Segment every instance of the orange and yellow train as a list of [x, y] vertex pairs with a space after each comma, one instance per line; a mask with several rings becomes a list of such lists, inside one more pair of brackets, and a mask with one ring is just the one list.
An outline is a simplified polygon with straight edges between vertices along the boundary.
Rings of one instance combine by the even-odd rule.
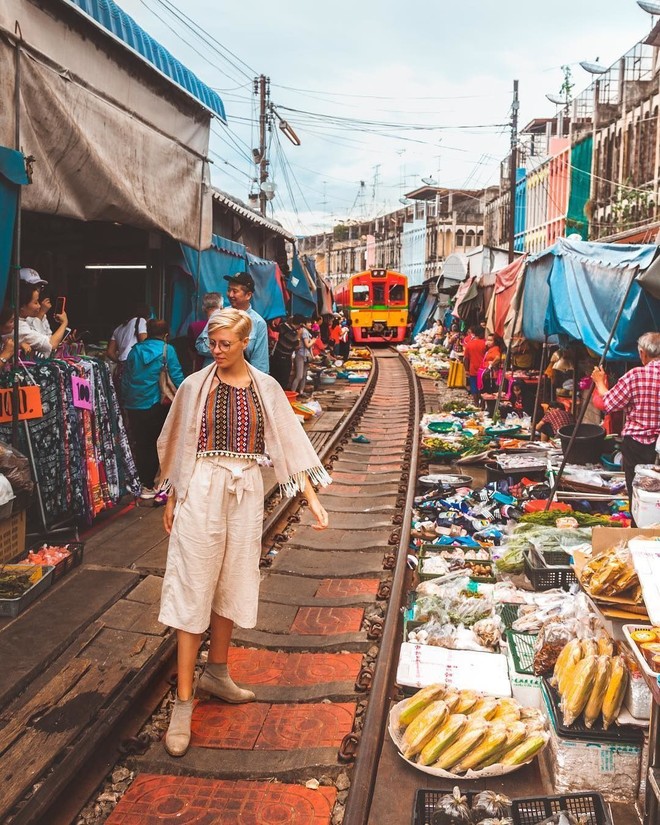
[[408, 317], [408, 292], [407, 277], [399, 272], [383, 269], [372, 269], [354, 275], [337, 287], [334, 293], [337, 309], [342, 310], [349, 321], [354, 343], [400, 342], [406, 337]]

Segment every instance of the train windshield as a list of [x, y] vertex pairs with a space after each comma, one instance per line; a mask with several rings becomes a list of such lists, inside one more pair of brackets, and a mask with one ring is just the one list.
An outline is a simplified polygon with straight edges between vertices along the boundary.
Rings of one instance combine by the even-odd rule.
[[378, 306], [385, 306], [385, 284], [373, 282], [372, 284], [373, 294], [373, 305]]
[[392, 283], [389, 287], [389, 304], [394, 305], [398, 304], [402, 306], [405, 302], [405, 291], [404, 284], [400, 283]]
[[369, 303], [369, 284], [354, 284], [352, 288], [352, 304], [365, 304]]

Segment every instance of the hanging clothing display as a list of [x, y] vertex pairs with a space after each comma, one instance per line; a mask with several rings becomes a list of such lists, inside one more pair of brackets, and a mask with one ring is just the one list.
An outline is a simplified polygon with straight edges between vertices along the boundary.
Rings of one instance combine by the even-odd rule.
[[[21, 384], [37, 384], [40, 388], [44, 416], [27, 422], [31, 440], [35, 466], [47, 521], [49, 525], [68, 516], [89, 523], [100, 511], [115, 505], [126, 492], [138, 495], [141, 489], [114, 387], [107, 364], [103, 361], [87, 357], [24, 364], [19, 371]], [[74, 405], [74, 380], [84, 379], [89, 382], [89, 410]], [[11, 424], [0, 425], [0, 438], [8, 443], [11, 439]], [[6, 372], [0, 375], [0, 387], [12, 387], [12, 373]], [[19, 449], [27, 453], [25, 429], [19, 426]]]

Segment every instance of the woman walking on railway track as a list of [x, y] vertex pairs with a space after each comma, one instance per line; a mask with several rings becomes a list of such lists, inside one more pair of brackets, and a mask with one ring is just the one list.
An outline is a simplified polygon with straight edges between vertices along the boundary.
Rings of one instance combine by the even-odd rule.
[[260, 577], [259, 568], [263, 522], [263, 482], [257, 460], [269, 454], [282, 494], [291, 498], [300, 492], [308, 501], [310, 510], [316, 519], [315, 529], [326, 529], [329, 519], [315, 492], [313, 483], [327, 485], [331, 481], [276, 380], [249, 365], [244, 357], [253, 324], [246, 312], [228, 308], [214, 313], [209, 320], [209, 347], [215, 363], [188, 377], [179, 388], [158, 443], [162, 475], [169, 478], [173, 488], [164, 511], [164, 526], [170, 537], [159, 620], [177, 630], [177, 694], [165, 742], [168, 754], [181, 757], [189, 747], [194, 693], [194, 670], [202, 635], [210, 627], [209, 661], [199, 681], [199, 688], [229, 703], [253, 702], [255, 694], [236, 685], [227, 672], [227, 655], [234, 623], [247, 629], [256, 625]]

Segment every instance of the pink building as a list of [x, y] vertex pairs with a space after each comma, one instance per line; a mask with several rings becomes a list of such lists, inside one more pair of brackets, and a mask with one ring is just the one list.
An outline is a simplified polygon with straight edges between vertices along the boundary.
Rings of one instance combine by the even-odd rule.
[[559, 236], [564, 236], [566, 232], [566, 219], [569, 199], [570, 181], [570, 139], [557, 137], [550, 140], [549, 151], [550, 157], [548, 161], [546, 246], [552, 245]]

